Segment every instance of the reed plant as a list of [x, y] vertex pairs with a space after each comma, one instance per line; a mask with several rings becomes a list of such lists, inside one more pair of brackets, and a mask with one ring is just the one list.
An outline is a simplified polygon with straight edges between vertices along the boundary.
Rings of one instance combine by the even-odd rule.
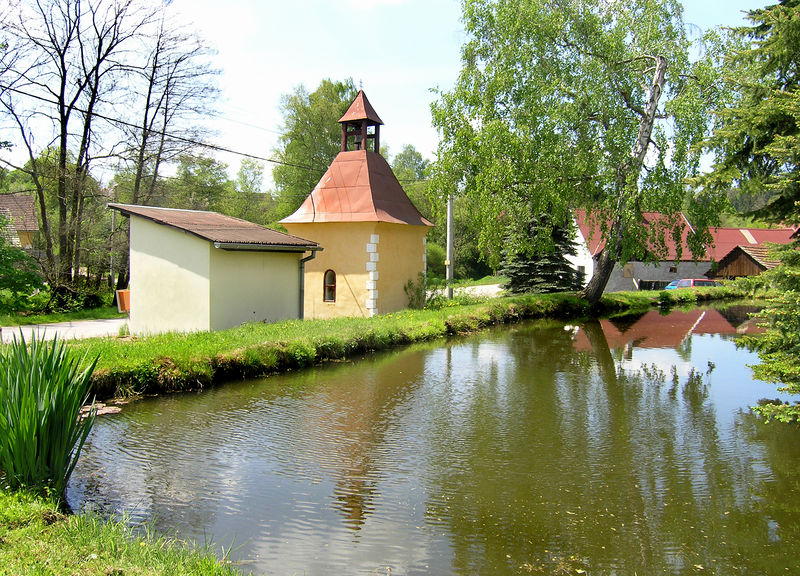
[[51, 492], [58, 498], [63, 496], [66, 484], [77, 462], [81, 450], [93, 425], [96, 412], [93, 404], [86, 415], [81, 415], [81, 408], [88, 401], [91, 375], [97, 362], [97, 357], [90, 361], [69, 349], [63, 341], [36, 336], [28, 343], [21, 334], [10, 345], [0, 348], [0, 477], [5, 485], [13, 489], [26, 488]]

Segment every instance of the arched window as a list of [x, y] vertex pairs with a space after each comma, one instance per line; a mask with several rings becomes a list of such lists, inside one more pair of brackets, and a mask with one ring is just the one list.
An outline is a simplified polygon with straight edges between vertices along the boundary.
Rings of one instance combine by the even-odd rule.
[[323, 298], [324, 302], [335, 302], [336, 296], [336, 273], [332, 270], [327, 270], [324, 275]]

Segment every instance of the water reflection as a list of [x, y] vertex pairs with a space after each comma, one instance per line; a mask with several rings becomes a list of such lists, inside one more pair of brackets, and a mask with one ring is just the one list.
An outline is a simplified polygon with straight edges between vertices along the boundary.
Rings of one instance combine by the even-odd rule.
[[756, 359], [721, 335], [742, 331], [742, 315], [707, 312], [593, 322], [574, 327], [552, 322], [525, 324], [439, 345], [429, 345], [263, 381], [234, 384], [214, 391], [137, 403], [118, 415], [100, 419], [67, 494], [72, 505], [132, 513], [134, 520], [150, 520], [160, 531], [239, 545], [244, 568], [267, 574], [403, 573], [408, 574], [622, 574], [782, 574], [800, 571], [795, 552], [800, 541], [800, 432], [795, 428], [759, 423], [746, 408], [774, 387], [751, 381], [746, 365]]

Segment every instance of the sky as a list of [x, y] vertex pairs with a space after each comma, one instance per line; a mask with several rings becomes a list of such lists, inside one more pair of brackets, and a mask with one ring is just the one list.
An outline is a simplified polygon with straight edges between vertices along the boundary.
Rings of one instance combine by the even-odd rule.
[[[221, 146], [265, 158], [273, 158], [282, 126], [280, 107], [281, 96], [292, 92], [301, 84], [312, 92], [324, 78], [339, 80], [351, 78], [362, 88], [383, 121], [381, 143], [389, 146], [390, 156], [399, 152], [405, 144], [413, 144], [426, 158], [433, 159], [439, 137], [431, 124], [430, 103], [436, 98], [435, 89], [447, 90], [453, 86], [461, 67], [460, 48], [466, 37], [461, 26], [461, 0], [227, 0], [173, 0], [173, 5], [217, 52], [215, 65], [223, 71], [218, 83], [223, 92], [217, 107], [219, 116], [211, 126], [218, 132], [212, 141]], [[717, 26], [733, 26], [745, 23], [744, 11], [765, 6], [769, 2], [753, 0], [684, 0], [684, 20], [705, 30]], [[217, 158], [229, 164], [231, 173], [237, 171], [241, 157], [218, 152]], [[273, 186], [268, 175], [267, 188]]]
[[[172, 9], [216, 51], [213, 65], [222, 71], [218, 81], [222, 96], [214, 106], [218, 115], [209, 125], [216, 133], [210, 141], [217, 146], [263, 158], [274, 158], [283, 121], [280, 109], [281, 96], [292, 93], [301, 84], [311, 93], [325, 77], [334, 80], [353, 79], [365, 92], [384, 123], [381, 132], [381, 145], [388, 145], [391, 157], [410, 143], [428, 159], [434, 159], [438, 136], [431, 124], [430, 103], [436, 99], [435, 89], [446, 91], [453, 86], [461, 68], [460, 49], [466, 38], [461, 22], [461, 0], [172, 0]], [[684, 0], [684, 20], [703, 29], [744, 24], [743, 11], [765, 6], [767, 0]], [[228, 164], [231, 177], [235, 177], [242, 155], [215, 152], [215, 157]], [[272, 189], [271, 164], [266, 161], [266, 189]]]

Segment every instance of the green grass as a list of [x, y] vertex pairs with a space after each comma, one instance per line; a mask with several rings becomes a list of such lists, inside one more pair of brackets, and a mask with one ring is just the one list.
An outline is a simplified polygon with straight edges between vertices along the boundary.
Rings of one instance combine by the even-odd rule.
[[23, 315], [19, 314], [0, 314], [0, 326], [11, 326], [41, 324], [65, 322], [78, 320], [99, 319], [110, 319], [127, 317], [127, 314], [119, 314], [116, 307], [103, 307], [71, 312]]
[[101, 356], [92, 378], [93, 388], [100, 398], [196, 389], [210, 386], [228, 379], [255, 377], [420, 341], [473, 332], [489, 326], [533, 318], [568, 318], [644, 310], [658, 304], [679, 304], [690, 298], [697, 300], [740, 297], [744, 295], [729, 288], [681, 291], [677, 296], [660, 292], [609, 293], [594, 308], [573, 294], [527, 295], [487, 299], [468, 304], [446, 303], [439, 309], [411, 310], [369, 318], [346, 318], [327, 320], [286, 321], [272, 324], [247, 324], [227, 331], [184, 334], [166, 334], [147, 337], [92, 339], [73, 343], [74, 349]]
[[93, 515], [63, 515], [56, 502], [25, 492], [11, 492], [0, 489], [0, 576], [35, 575], [127, 576], [136, 575], [159, 576], [236, 576], [239, 572], [223, 560], [218, 560], [209, 547], [194, 548], [179, 541], [162, 537], [158, 538], [147, 532], [137, 536], [122, 522], [103, 520]]

